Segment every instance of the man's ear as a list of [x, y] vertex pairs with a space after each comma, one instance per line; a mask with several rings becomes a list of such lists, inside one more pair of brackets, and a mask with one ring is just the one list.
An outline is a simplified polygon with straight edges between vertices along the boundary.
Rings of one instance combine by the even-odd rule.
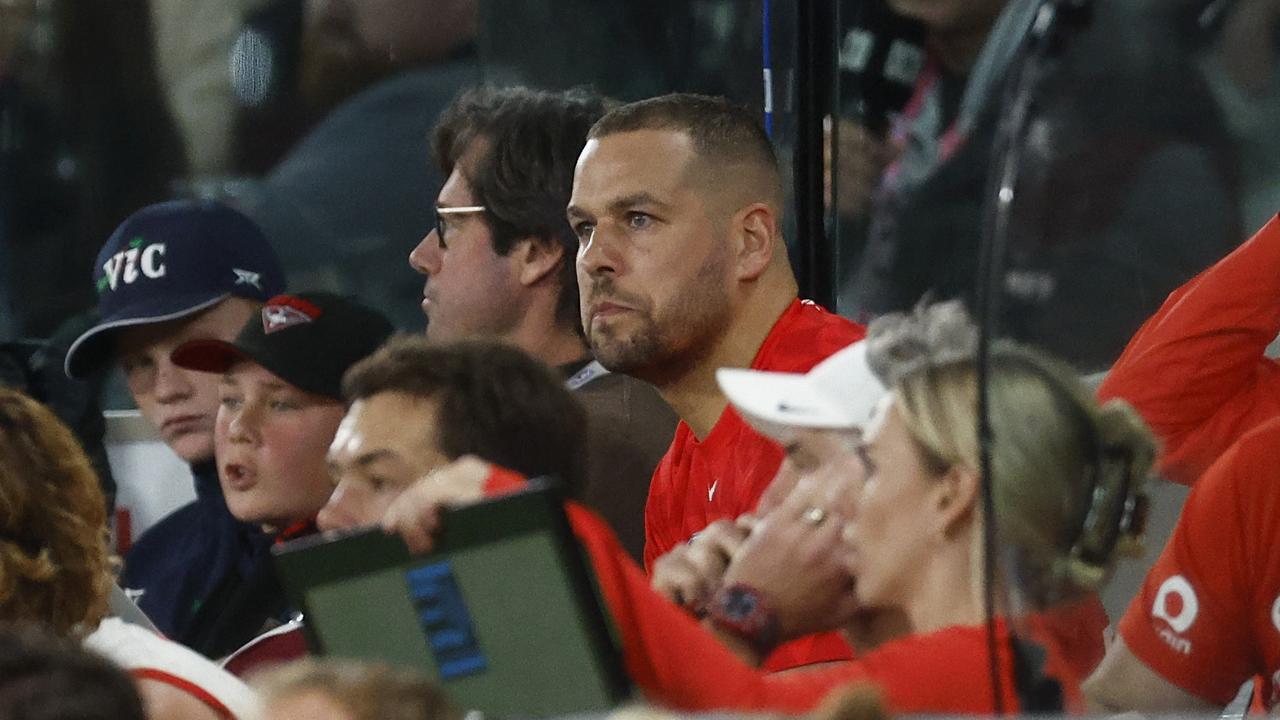
[[528, 237], [517, 240], [509, 256], [515, 261], [518, 280], [524, 287], [530, 287], [539, 283], [545, 278], [555, 273], [565, 258], [565, 248], [560, 243], [533, 237]]
[[773, 210], [766, 203], [754, 203], [737, 212], [733, 219], [733, 229], [738, 241], [735, 247], [737, 254], [737, 275], [740, 280], [754, 280], [760, 277], [774, 260], [777, 243], [782, 241], [777, 228], [777, 219]]
[[938, 529], [944, 536], [949, 536], [965, 526], [975, 518], [980, 500], [981, 478], [975, 470], [961, 465], [954, 465], [943, 474], [931, 496]]

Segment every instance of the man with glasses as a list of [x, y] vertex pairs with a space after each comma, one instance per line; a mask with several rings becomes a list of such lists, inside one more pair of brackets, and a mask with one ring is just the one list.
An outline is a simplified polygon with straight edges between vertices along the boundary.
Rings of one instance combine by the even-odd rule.
[[677, 417], [650, 385], [625, 375], [608, 373], [590, 354], [580, 325], [574, 259], [579, 245], [563, 214], [571, 192], [575, 164], [590, 127], [606, 110], [603, 98], [582, 91], [548, 92], [517, 88], [480, 88], [462, 93], [443, 114], [432, 135], [433, 156], [447, 179], [438, 196], [435, 227], [410, 254], [410, 266], [427, 277], [421, 306], [428, 319], [427, 338], [434, 343], [479, 336], [512, 344], [559, 371], [587, 410], [588, 477], [580, 498], [607, 518], [634, 557], [639, 558], [644, 544], [644, 509], [651, 475], [673, 436]]

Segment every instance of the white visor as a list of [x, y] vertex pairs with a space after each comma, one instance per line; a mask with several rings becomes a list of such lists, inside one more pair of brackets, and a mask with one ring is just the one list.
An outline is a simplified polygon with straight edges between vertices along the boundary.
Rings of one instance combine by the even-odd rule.
[[783, 373], [721, 367], [716, 374], [719, 385], [739, 414], [760, 433], [779, 442], [788, 442], [795, 429], [804, 428], [860, 430], [868, 423], [876, 406], [887, 390], [872, 371], [866, 360], [866, 342], [859, 341], [837, 352], [805, 373]]

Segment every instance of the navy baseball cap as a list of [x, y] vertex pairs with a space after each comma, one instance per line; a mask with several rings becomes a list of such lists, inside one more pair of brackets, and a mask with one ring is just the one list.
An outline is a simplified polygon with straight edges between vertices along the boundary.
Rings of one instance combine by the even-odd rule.
[[341, 400], [341, 380], [347, 369], [376, 350], [393, 334], [394, 328], [390, 321], [378, 311], [347, 298], [327, 292], [311, 292], [272, 297], [263, 306], [260, 317], [250, 317], [233, 342], [211, 339], [191, 340], [174, 349], [170, 359], [178, 366], [203, 372], [223, 373], [240, 360], [252, 361], [289, 383], [305, 391]]
[[254, 222], [234, 209], [217, 202], [185, 200], [150, 205], [128, 217], [114, 232], [98, 254], [92, 276], [98, 296], [99, 323], [73, 341], [63, 366], [68, 377], [79, 378], [106, 364], [113, 352], [110, 331], [117, 328], [161, 322], [179, 318], [204, 310], [233, 295], [263, 302], [284, 290], [284, 276], [279, 262], [266, 237]]

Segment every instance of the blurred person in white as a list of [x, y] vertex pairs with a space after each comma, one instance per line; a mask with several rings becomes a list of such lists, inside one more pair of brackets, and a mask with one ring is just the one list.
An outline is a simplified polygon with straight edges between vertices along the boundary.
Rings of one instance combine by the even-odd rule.
[[132, 675], [152, 720], [167, 718], [252, 720], [256, 711], [256, 697], [245, 685], [198, 654], [143, 628], [107, 616], [112, 579], [108, 555], [105, 504], [96, 476], [70, 431], [45, 407], [12, 390], [0, 389], [0, 620], [43, 624], [59, 635], [82, 640], [86, 646], [124, 668]]

